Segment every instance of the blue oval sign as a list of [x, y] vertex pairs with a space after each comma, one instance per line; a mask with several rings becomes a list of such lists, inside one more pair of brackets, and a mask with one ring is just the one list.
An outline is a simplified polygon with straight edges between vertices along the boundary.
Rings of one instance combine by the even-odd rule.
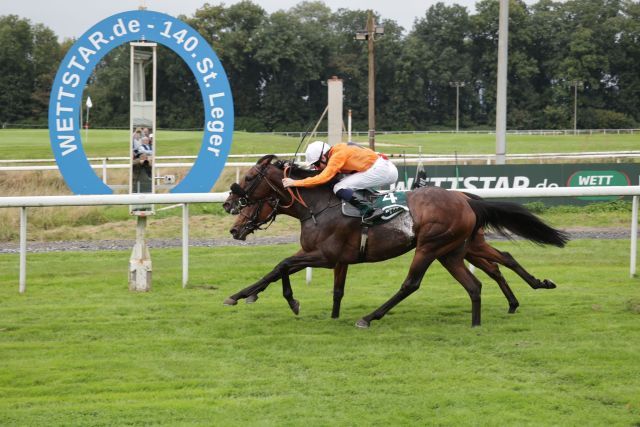
[[178, 193], [210, 191], [222, 171], [232, 143], [234, 120], [233, 101], [229, 83], [223, 68], [216, 54], [196, 30], [179, 20], [163, 13], [143, 10], [135, 10], [114, 15], [98, 23], [80, 37], [67, 53], [58, 70], [52, 89], [49, 108], [49, 130], [51, 146], [58, 166], [67, 184], [75, 194], [108, 194], [113, 192], [93, 171], [81, 143], [79, 120], [83, 89], [93, 70], [103, 57], [113, 49], [127, 42], [144, 40], [159, 43], [173, 50], [188, 64], [201, 90], [205, 113], [203, 141], [193, 167], [185, 177], [171, 192]]

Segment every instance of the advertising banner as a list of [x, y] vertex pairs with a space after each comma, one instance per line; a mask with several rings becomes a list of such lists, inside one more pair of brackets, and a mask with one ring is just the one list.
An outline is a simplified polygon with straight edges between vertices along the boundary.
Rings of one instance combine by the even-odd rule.
[[[479, 165], [433, 165], [425, 166], [423, 180], [427, 185], [459, 190], [472, 189], [507, 188], [540, 188], [592, 186], [616, 186], [639, 185], [640, 165], [632, 163], [615, 163], [577, 164], [557, 164]], [[622, 199], [615, 196], [593, 197], [517, 199], [521, 203], [539, 201], [549, 205], [566, 204], [584, 204]], [[396, 185], [395, 190], [410, 189], [416, 181], [418, 170], [416, 166], [398, 166], [400, 180]]]

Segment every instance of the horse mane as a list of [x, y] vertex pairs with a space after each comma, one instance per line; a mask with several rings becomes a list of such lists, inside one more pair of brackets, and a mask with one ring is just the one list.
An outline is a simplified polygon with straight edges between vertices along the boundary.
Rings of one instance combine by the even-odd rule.
[[307, 169], [300, 164], [287, 160], [281, 160], [274, 154], [269, 154], [260, 158], [255, 164], [259, 164], [267, 162], [275, 166], [281, 170], [284, 170], [286, 166], [289, 166], [289, 173], [292, 178], [298, 179], [302, 179], [313, 176], [318, 175], [321, 171]]
[[[302, 179], [318, 175], [322, 171], [309, 169], [302, 165], [290, 160], [281, 160], [274, 154], [270, 154], [264, 156], [257, 161], [256, 164], [260, 164], [266, 162], [273, 165], [283, 171], [288, 165], [289, 169], [289, 177], [296, 179]], [[332, 187], [338, 179], [334, 178], [327, 183], [320, 186], [327, 186]]]

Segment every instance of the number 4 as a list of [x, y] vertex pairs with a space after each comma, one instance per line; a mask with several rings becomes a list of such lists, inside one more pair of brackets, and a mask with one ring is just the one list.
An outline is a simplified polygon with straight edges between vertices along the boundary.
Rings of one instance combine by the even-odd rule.
[[396, 203], [397, 198], [396, 197], [394, 194], [395, 193], [389, 193], [385, 195], [383, 199], [385, 201], [389, 201], [392, 203]]
[[175, 33], [172, 37], [175, 39], [176, 39], [177, 43], [180, 44], [183, 42], [185, 37], [187, 33], [187, 31], [183, 29]]

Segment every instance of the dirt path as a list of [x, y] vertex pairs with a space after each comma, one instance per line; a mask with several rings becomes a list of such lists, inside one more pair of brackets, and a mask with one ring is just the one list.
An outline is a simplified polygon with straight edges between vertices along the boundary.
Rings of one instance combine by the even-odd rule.
[[[128, 250], [132, 249], [134, 240], [85, 240], [79, 241], [27, 242], [27, 251], [33, 253], [68, 251]], [[294, 243], [298, 241], [298, 235], [293, 234], [283, 236], [271, 237], [249, 236], [247, 241], [237, 241], [230, 238], [204, 239], [193, 239], [189, 242], [191, 247], [253, 246], [262, 245], [270, 245]], [[622, 228], [584, 228], [574, 228], [567, 230], [571, 235], [571, 239], [629, 239], [631, 230]], [[149, 239], [147, 242], [150, 248], [181, 248], [182, 242], [180, 238], [172, 239]], [[0, 253], [19, 253], [19, 245], [15, 243], [10, 243], [2, 242], [0, 246]], [[503, 236], [486, 233], [488, 240], [505, 240]]]

